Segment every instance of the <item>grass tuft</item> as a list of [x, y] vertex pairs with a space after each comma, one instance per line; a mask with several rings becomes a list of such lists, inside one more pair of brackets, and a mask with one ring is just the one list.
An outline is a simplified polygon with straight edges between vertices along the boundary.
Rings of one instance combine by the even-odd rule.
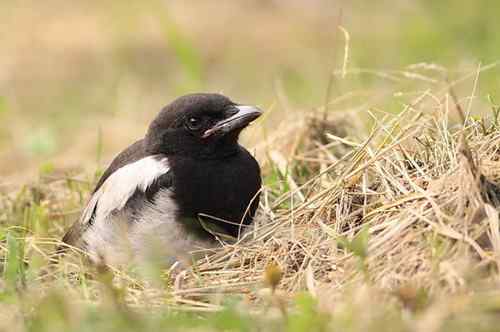
[[[166, 328], [173, 330], [287, 330], [291, 331], [339, 329], [349, 331], [461, 331], [497, 328], [500, 296], [498, 291], [500, 246], [500, 136], [497, 105], [491, 101], [484, 107], [453, 95], [453, 83], [418, 80], [428, 88], [393, 97], [399, 104], [399, 112], [385, 111], [374, 103], [324, 117], [322, 113], [294, 114], [294, 120], [285, 121], [256, 148], [263, 167], [264, 183], [256, 226], [235, 242], [201, 253], [201, 258], [185, 271], [156, 271], [144, 277], [141, 271], [113, 268], [104, 272], [86, 266], [84, 255], [76, 251], [55, 265], [52, 253], [65, 229], [77, 217], [91, 190], [96, 177], [62, 173], [53, 167], [42, 172], [38, 182], [22, 188], [2, 188], [0, 200], [0, 307], [0, 329], [40, 331], [104, 329], [130, 331]], [[416, 76], [405, 74], [410, 81]]]

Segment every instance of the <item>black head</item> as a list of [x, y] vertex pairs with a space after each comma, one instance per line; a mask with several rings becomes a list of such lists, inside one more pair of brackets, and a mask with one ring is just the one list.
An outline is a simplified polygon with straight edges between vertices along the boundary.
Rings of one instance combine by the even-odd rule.
[[145, 139], [148, 152], [153, 154], [160, 153], [170, 155], [185, 155], [197, 158], [216, 158], [237, 151], [239, 134], [244, 128], [261, 115], [262, 111], [255, 107], [238, 105], [223, 95], [203, 93], [204, 94], [192, 94], [180, 97], [164, 108], [160, 112], [150, 125]]

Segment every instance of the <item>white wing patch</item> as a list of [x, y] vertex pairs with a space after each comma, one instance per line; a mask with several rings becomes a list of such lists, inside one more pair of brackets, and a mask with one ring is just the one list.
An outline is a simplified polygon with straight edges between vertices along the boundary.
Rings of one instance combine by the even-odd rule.
[[[80, 221], [86, 228], [81, 238], [85, 244], [85, 249], [89, 254], [92, 260], [97, 263], [103, 260], [107, 263], [128, 261], [131, 247], [129, 234], [131, 225], [129, 217], [122, 211], [131, 197], [137, 189], [145, 192], [150, 185], [159, 177], [170, 170], [167, 157], [149, 156], [120, 168], [107, 178], [101, 187], [94, 193], [82, 214]], [[93, 217], [91, 227], [90, 221]]]
[[150, 156], [125, 166], [115, 171], [92, 196], [79, 221], [88, 225], [92, 217], [92, 225], [85, 230], [81, 237], [88, 255], [94, 263], [102, 263], [116, 265], [128, 264], [134, 260], [138, 263], [152, 259], [159, 259], [158, 263], [169, 265], [179, 259], [187, 262], [191, 259], [190, 252], [197, 249], [214, 247], [215, 241], [206, 239], [200, 239], [187, 230], [182, 224], [175, 221], [177, 209], [171, 190], [160, 189], [152, 202], [145, 200], [141, 209], [135, 212], [132, 223], [130, 214], [127, 210], [126, 204], [137, 189], [144, 191], [159, 177], [169, 171], [169, 165], [166, 157]]
[[159, 177], [169, 171], [168, 161], [166, 157], [158, 158], [158, 156], [150, 156], [127, 165], [120, 168], [110, 175], [98, 190], [94, 194], [91, 198], [81, 217], [80, 222], [85, 223], [89, 222], [93, 214], [95, 221], [103, 220], [113, 212], [123, 209], [127, 202], [137, 189], [144, 191]]

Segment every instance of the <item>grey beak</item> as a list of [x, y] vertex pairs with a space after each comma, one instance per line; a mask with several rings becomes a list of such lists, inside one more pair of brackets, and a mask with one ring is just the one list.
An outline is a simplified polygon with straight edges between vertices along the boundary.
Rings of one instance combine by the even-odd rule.
[[262, 115], [263, 111], [256, 107], [252, 106], [242, 106], [235, 106], [233, 107], [236, 112], [228, 118], [224, 119], [217, 123], [211, 128], [205, 131], [203, 135], [203, 139], [209, 137], [215, 134], [220, 134], [224, 135], [236, 129], [244, 128], [257, 118]]

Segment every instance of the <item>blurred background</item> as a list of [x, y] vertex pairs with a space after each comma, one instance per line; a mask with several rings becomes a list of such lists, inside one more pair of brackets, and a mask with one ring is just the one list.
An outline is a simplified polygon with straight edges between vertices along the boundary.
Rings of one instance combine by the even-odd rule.
[[[79, 170], [103, 165], [116, 153], [143, 135], [149, 122], [162, 107], [176, 97], [189, 92], [222, 92], [238, 102], [254, 104], [273, 111], [269, 124], [285, 120], [288, 112], [307, 112], [324, 105], [330, 72], [342, 69], [347, 44], [346, 81], [335, 85], [334, 94], [338, 96], [355, 91], [370, 91], [370, 94], [357, 93], [356, 104], [386, 90], [392, 93], [411, 88], [398, 81], [398, 74], [416, 64], [433, 72], [432, 79], [458, 78], [500, 58], [500, 24], [498, 19], [500, 0], [461, 1], [457, 0], [340, 1], [328, 0], [253, 0], [243, 1], [221, 0], [120, 1], [2, 0], [0, 7], [0, 177], [25, 181], [39, 172], [62, 168]], [[481, 75], [478, 97], [494, 99], [500, 80], [496, 68]], [[340, 111], [354, 106], [350, 104], [336, 104], [331, 111]], [[259, 138], [250, 131], [244, 139], [249, 142]], [[382, 105], [388, 111], [396, 111], [400, 105]], [[470, 94], [471, 81], [462, 89]], [[416, 79], [424, 82], [427, 76]], [[338, 29], [340, 24], [346, 33]]]

